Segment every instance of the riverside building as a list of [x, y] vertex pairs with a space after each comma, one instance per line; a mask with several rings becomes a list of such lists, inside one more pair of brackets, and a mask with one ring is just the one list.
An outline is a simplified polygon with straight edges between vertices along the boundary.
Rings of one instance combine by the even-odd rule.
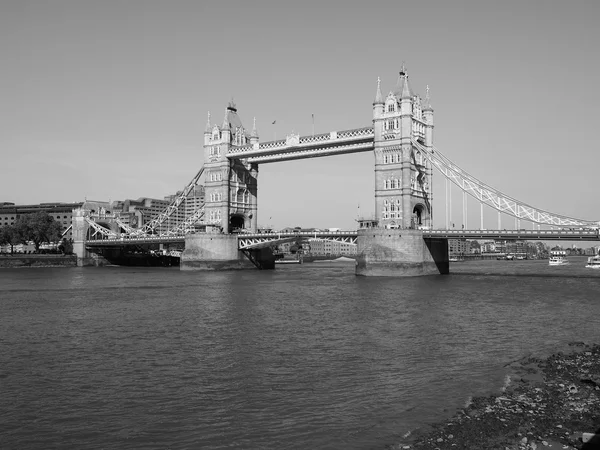
[[10, 202], [6, 202], [0, 203], [0, 226], [10, 225], [14, 225], [18, 218], [23, 215], [32, 214], [38, 212], [45, 212], [60, 224], [65, 232], [64, 237], [68, 239], [72, 238], [72, 232], [70, 228], [72, 220], [72, 210], [80, 208], [85, 208], [95, 212], [103, 209], [109, 209], [109, 203], [100, 201], [86, 201], [82, 202], [73, 202], [69, 203], [57, 202], [52, 202], [36, 204], [17, 205]]

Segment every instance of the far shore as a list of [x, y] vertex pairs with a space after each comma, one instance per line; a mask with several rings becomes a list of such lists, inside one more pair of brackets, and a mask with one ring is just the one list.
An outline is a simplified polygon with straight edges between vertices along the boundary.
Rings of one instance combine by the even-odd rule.
[[4, 254], [0, 255], [0, 268], [42, 267], [73, 267], [77, 265], [77, 257], [74, 255], [52, 254], [43, 254], [39, 253], [26, 254], [16, 253], [14, 254]]

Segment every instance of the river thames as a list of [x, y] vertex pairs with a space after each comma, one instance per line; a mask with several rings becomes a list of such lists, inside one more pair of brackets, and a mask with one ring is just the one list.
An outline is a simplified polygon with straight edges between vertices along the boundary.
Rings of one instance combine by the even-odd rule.
[[586, 258], [573, 258], [570, 267], [548, 267], [547, 261], [497, 261], [454, 263], [451, 275], [410, 278], [366, 278], [354, 276], [354, 263], [317, 263], [280, 267], [276, 271], [182, 272], [175, 268], [53, 268], [0, 270], [0, 446], [4, 449], [86, 448], [91, 449], [384, 449], [413, 431], [452, 416], [472, 396], [494, 394], [505, 384], [506, 364], [525, 355], [552, 352], [570, 341], [600, 342], [600, 272], [584, 268]]

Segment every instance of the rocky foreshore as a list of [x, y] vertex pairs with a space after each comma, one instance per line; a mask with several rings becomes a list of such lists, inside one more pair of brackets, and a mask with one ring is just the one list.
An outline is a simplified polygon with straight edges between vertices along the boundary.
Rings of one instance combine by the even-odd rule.
[[498, 395], [475, 398], [453, 418], [437, 425], [427, 432], [416, 433], [404, 442], [390, 446], [389, 450], [406, 449], [414, 450], [421, 449], [435, 450], [456, 449], [486, 450], [491, 449], [511, 450], [524, 449], [580, 449], [585, 450], [600, 449], [600, 345], [590, 345], [582, 343], [571, 343], [566, 350], [543, 358], [529, 356], [506, 365], [510, 378], [507, 388]]

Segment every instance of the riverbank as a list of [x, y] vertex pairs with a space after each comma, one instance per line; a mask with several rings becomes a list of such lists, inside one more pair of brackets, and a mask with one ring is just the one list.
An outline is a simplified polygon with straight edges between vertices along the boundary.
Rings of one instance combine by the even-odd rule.
[[0, 268], [40, 267], [72, 267], [77, 266], [77, 257], [73, 255], [41, 254], [19, 254], [13, 255], [0, 256]]
[[471, 449], [475, 450], [492, 449], [514, 450], [521, 449], [599, 449], [600, 445], [590, 442], [584, 445], [584, 433], [595, 433], [600, 427], [600, 345], [589, 345], [582, 343], [572, 343], [562, 351], [544, 358], [529, 356], [508, 364], [507, 388], [497, 395], [475, 398], [452, 418], [445, 422], [435, 425], [428, 431], [423, 430], [406, 437], [405, 441], [389, 447], [390, 450], [405, 449], [417, 450]]

